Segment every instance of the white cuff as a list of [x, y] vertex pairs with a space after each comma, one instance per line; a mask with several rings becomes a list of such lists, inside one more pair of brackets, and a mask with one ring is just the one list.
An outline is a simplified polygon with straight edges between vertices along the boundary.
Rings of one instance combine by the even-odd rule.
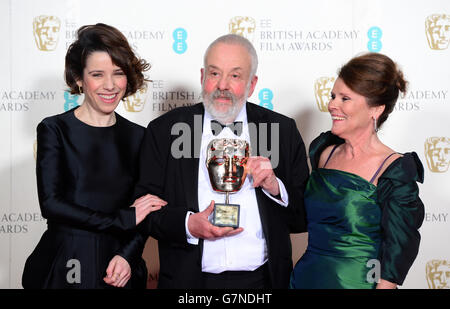
[[185, 220], [185, 226], [187, 241], [190, 244], [194, 245], [198, 245], [199, 239], [191, 235], [188, 228], [188, 219], [190, 215], [194, 214], [194, 212], [190, 211], [188, 211]]
[[277, 179], [276, 177], [279, 187], [279, 188], [281, 200], [275, 198], [268, 192], [264, 189], [262, 187], [262, 191], [271, 199], [280, 205], [284, 207], [287, 207], [289, 203], [288, 196], [288, 194], [284, 185], [282, 181], [277, 177]]

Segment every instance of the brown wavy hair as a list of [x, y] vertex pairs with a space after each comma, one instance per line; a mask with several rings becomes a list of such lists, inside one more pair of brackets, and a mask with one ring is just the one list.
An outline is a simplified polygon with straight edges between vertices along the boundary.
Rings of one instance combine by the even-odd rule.
[[404, 78], [403, 73], [394, 61], [387, 56], [379, 53], [367, 53], [352, 59], [339, 70], [338, 75], [351, 90], [365, 97], [369, 106], [373, 107], [385, 105], [385, 109], [376, 122], [379, 128], [385, 122], [389, 115], [393, 110], [400, 92], [406, 94], [408, 82]]
[[98, 51], [107, 52], [111, 58], [113, 63], [122, 69], [127, 77], [127, 86], [124, 98], [133, 94], [145, 86], [145, 81], [151, 81], [145, 78], [144, 72], [150, 69], [150, 64], [146, 61], [137, 57], [128, 42], [126, 38], [120, 31], [113, 27], [102, 23], [98, 23], [94, 25], [86, 25], [79, 28], [77, 32], [77, 39], [68, 48], [65, 59], [65, 80], [70, 89], [70, 94], [80, 94], [79, 88], [76, 82], [83, 79], [83, 71], [86, 65], [86, 60], [91, 53]]

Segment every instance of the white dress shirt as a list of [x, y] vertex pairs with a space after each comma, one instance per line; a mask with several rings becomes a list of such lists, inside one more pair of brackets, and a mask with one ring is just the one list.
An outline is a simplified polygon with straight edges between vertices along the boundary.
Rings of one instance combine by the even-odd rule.
[[[267, 260], [267, 247], [263, 231], [257, 203], [255, 189], [252, 185], [253, 181], [251, 175], [247, 175], [245, 182], [239, 191], [229, 195], [230, 199], [230, 204], [240, 204], [240, 217], [239, 224], [244, 230], [237, 235], [225, 237], [213, 240], [204, 240], [202, 263], [202, 272], [219, 273], [230, 270], [237, 271], [252, 271], [264, 264]], [[203, 123], [203, 130], [199, 162], [198, 185], [198, 203], [200, 212], [206, 209], [210, 204], [212, 200], [218, 203], [225, 203], [225, 194], [219, 193], [214, 191], [211, 186], [206, 165], [206, 149], [210, 141], [215, 138], [225, 138], [244, 139], [249, 143], [251, 148], [246, 109], [245, 103], [235, 121], [243, 121], [243, 128], [241, 136], [237, 136], [226, 126], [219, 135], [214, 136], [211, 130], [211, 120], [213, 119], [209, 113], [205, 111]], [[277, 178], [279, 184], [281, 200], [276, 199], [263, 189], [263, 191], [267, 196], [285, 208], [288, 204], [288, 195], [283, 183]], [[189, 232], [187, 226], [188, 218], [191, 213], [190, 211], [186, 217], [185, 225], [188, 243], [194, 244], [198, 244], [198, 238], [193, 237]], [[256, 150], [251, 154], [256, 156]]]

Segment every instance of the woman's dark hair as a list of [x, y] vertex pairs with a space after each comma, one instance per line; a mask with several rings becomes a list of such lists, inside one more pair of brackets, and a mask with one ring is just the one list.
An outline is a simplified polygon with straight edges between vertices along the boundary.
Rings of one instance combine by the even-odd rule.
[[120, 31], [113, 27], [102, 23], [98, 23], [94, 25], [86, 25], [79, 28], [77, 34], [77, 40], [70, 45], [66, 54], [65, 63], [65, 80], [70, 89], [70, 94], [81, 94], [76, 81], [83, 79], [83, 71], [86, 65], [86, 60], [91, 53], [99, 51], [107, 52], [111, 58], [112, 62], [123, 70], [127, 77], [127, 87], [124, 98], [135, 93], [138, 90], [144, 87], [147, 80], [142, 73], [150, 68], [150, 64], [143, 59], [139, 59], [132, 50], [126, 38]]
[[406, 93], [408, 83], [404, 78], [403, 73], [391, 59], [385, 55], [378, 53], [367, 53], [352, 59], [340, 69], [338, 76], [351, 90], [366, 97], [368, 105], [372, 107], [385, 105], [385, 109], [376, 122], [379, 128], [385, 122], [389, 115], [393, 110], [399, 95], [399, 92]]

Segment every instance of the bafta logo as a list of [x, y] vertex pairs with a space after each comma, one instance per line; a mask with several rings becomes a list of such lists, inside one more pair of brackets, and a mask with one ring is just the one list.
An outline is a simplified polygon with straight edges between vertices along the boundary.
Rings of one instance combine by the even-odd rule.
[[450, 261], [444, 260], [432, 260], [426, 263], [426, 277], [429, 289], [450, 289]]
[[131, 112], [141, 112], [144, 108], [146, 99], [147, 89], [148, 88], [143, 88], [139, 90], [134, 94], [125, 98], [123, 101], [124, 105], [126, 111]]
[[426, 35], [429, 46], [432, 50], [443, 50], [448, 48], [450, 40], [450, 15], [444, 14], [434, 14], [427, 17], [425, 24]]
[[253, 41], [253, 39], [256, 27], [256, 23], [254, 19], [250, 17], [248, 17], [236, 16], [231, 19], [229, 23], [229, 33], [236, 34], [237, 34], [246, 38], [250, 41]]
[[331, 95], [331, 91], [333, 87], [335, 81], [335, 77], [320, 77], [315, 81], [314, 88], [316, 102], [320, 111], [323, 112], [328, 112], [328, 103], [330, 99]]
[[55, 50], [58, 42], [59, 34], [61, 23], [58, 17], [52, 16], [41, 15], [34, 18], [33, 23], [33, 32], [36, 44], [38, 49], [42, 51], [51, 51]]
[[425, 154], [428, 167], [432, 172], [439, 173], [443, 173], [447, 171], [449, 167], [450, 163], [450, 138], [444, 137], [428, 137], [425, 142]]

